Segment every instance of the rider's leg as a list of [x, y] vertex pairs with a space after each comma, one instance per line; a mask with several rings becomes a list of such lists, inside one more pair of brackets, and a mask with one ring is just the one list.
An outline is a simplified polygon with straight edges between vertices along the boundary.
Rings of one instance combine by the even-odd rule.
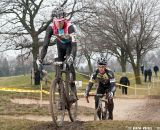
[[[97, 109], [98, 108], [99, 100], [100, 97], [95, 95], [95, 109]], [[101, 112], [100, 108], [97, 112], [97, 115], [100, 120], [101, 118]]]
[[73, 102], [77, 101], [78, 99], [76, 85], [75, 86], [76, 75], [75, 70], [73, 65], [72, 63], [70, 67], [72, 75], [71, 83], [70, 83], [71, 85], [71, 89], [74, 94], [73, 94], [72, 98]]
[[[65, 59], [64, 55], [65, 56], [66, 55], [66, 51], [58, 44], [57, 45], [58, 57], [54, 59], [56, 60], [54, 61], [64, 61]], [[59, 82], [60, 77], [61, 77], [61, 73], [58, 72], [63, 69], [63, 65], [59, 65], [61, 66], [56, 66], [55, 71], [55, 77]], [[58, 109], [61, 110], [62, 110], [63, 102], [60, 100], [58, 104]], [[59, 90], [59, 94], [61, 90], [59, 88], [58, 92]], [[58, 75], [59, 73], [60, 75]]]
[[112, 99], [108, 99], [108, 109], [109, 115], [108, 119], [113, 120], [113, 110], [114, 106], [113, 97]]
[[[65, 60], [66, 50], [61, 47], [60, 45], [57, 45], [57, 50], [58, 50], [58, 57], [57, 58], [55, 58], [55, 61], [64, 61]], [[63, 65], [59, 66], [56, 67], [56, 73], [55, 73], [55, 77], [57, 77], [58, 78], [59, 76], [57, 75], [58, 73], [57, 71], [59, 71], [63, 69]], [[58, 68], [58, 67], [60, 67]], [[58, 77], [57, 76], [58, 76]]]

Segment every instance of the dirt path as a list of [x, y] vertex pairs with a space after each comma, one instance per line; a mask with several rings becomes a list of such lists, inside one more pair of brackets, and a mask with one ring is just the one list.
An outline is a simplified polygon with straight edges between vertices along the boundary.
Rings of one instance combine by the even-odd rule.
[[[151, 120], [155, 121], [159, 120], [160, 122], [160, 104], [160, 100], [158, 99], [151, 99], [145, 98], [147, 99], [141, 98], [131, 98], [126, 97], [122, 98], [115, 98], [114, 101], [114, 112], [113, 110], [114, 116], [114, 120], [134, 120], [138, 121], [145, 120]], [[94, 108], [94, 99], [92, 98], [90, 98], [90, 103], [84, 103], [86, 102], [85, 99], [80, 99], [79, 103], [79, 106], [86, 106]]]
[[[114, 101], [114, 120], [131, 120], [138, 121], [145, 120], [160, 121], [160, 99], [141, 98], [136, 99], [132, 98], [124, 97], [126, 98], [115, 98]], [[40, 116], [28, 115], [24, 115], [26, 116], [12, 117], [9, 116], [9, 118], [15, 118], [26, 119], [42, 121], [51, 121], [51, 117], [47, 116]], [[43, 101], [41, 102], [37, 100], [23, 99], [13, 99], [11, 100], [13, 103], [24, 104], [38, 104], [42, 103], [43, 104], [47, 104], [50, 102], [46, 101]], [[92, 98], [90, 98], [90, 103], [87, 103], [85, 99], [84, 98], [80, 98], [78, 102], [78, 105], [87, 107], [94, 108], [94, 99]], [[79, 117], [78, 115], [78, 120], [82, 121], [86, 121], [93, 120], [93, 116], [88, 116], [80, 115]]]

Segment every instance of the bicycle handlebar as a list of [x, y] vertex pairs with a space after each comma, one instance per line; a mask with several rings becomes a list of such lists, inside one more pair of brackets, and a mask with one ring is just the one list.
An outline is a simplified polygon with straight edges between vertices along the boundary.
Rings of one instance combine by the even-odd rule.
[[103, 97], [101, 96], [106, 96], [106, 94], [89, 94], [86, 98], [87, 103], [89, 103], [89, 96], [98, 96]]
[[87, 96], [103, 96], [103, 94], [90, 94]]
[[46, 62], [41, 63], [37, 58], [36, 62], [38, 66], [38, 68], [40, 71], [44, 70], [44, 66], [47, 65], [51, 65], [52, 64], [57, 66], [62, 65], [63, 65], [63, 72], [65, 70], [67, 65], [66, 61], [55, 61], [51, 60]]

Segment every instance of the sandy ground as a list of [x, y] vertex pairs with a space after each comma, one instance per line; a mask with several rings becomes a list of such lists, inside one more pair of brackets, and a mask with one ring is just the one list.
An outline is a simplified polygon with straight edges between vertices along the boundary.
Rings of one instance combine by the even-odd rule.
[[[160, 99], [142, 98], [133, 98], [126, 96], [124, 97], [118, 98], [114, 98], [114, 112], [113, 110], [114, 116], [114, 120], [131, 120], [138, 121], [145, 120], [160, 121]], [[29, 115], [25, 115], [23, 116], [19, 116], [15, 117], [9, 116], [4, 116], [7, 118], [12, 118], [16, 119], [17, 118], [21, 119], [25, 119], [41, 121], [50, 121], [52, 120], [50, 116], [41, 116]], [[14, 99], [10, 100], [14, 103], [23, 104], [49, 104], [49, 102], [48, 101], [44, 101], [27, 99]], [[88, 104], [84, 98], [80, 98], [78, 101], [78, 105], [87, 107], [94, 108], [94, 101], [93, 97], [89, 97], [90, 103], [89, 102]], [[83, 121], [88, 121], [93, 120], [93, 116], [88, 116], [80, 115], [79, 117], [78, 115], [78, 120]]]

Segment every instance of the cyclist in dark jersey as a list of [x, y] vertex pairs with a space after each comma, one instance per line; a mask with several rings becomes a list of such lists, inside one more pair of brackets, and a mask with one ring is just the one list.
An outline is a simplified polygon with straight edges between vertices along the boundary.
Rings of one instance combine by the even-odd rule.
[[53, 20], [53, 25], [48, 27], [46, 31], [46, 33], [43, 46], [40, 55], [40, 59], [39, 59], [41, 63], [42, 63], [45, 56], [46, 55], [49, 44], [51, 44], [50, 41], [52, 36], [55, 36], [56, 38], [54, 42], [57, 46], [58, 53], [58, 57], [57, 60], [60, 61], [66, 61], [70, 67], [71, 70], [73, 75], [73, 80], [75, 80], [71, 83], [72, 89], [76, 94], [76, 88], [75, 83], [76, 77], [75, 70], [73, 64], [76, 56], [77, 46], [76, 38], [76, 34], [74, 26], [70, 23], [70, 21], [66, 19], [66, 14], [63, 9], [62, 7], [59, 7], [54, 10], [53, 10], [52, 14]]
[[[103, 57], [100, 57], [98, 60], [98, 69], [96, 69], [96, 70], [92, 75], [86, 88], [85, 95], [85, 96], [88, 102], [88, 99], [89, 93], [95, 81], [98, 81], [98, 86], [96, 92], [96, 94], [105, 94], [106, 90], [110, 91], [109, 92], [109, 104], [108, 108], [109, 114], [108, 120], [109, 119], [113, 120], [113, 111], [114, 105], [113, 100], [113, 96], [116, 89], [115, 88], [115, 80], [113, 72], [109, 69], [107, 67], [107, 59]], [[95, 109], [97, 109], [99, 101], [100, 96], [95, 96]], [[97, 113], [99, 117], [101, 116]]]

